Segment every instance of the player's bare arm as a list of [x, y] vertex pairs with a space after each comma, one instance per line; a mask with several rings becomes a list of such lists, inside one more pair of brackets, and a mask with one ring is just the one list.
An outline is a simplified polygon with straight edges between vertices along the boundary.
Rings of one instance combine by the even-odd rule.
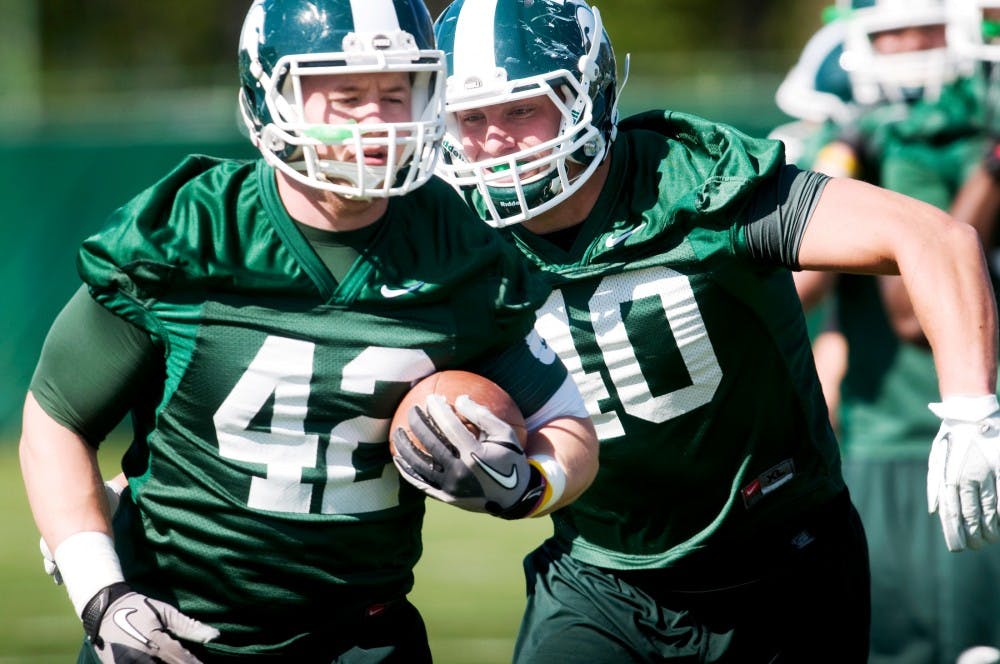
[[879, 274], [900, 274], [909, 293], [914, 294], [914, 309], [934, 351], [942, 396], [994, 394], [997, 346], [997, 314], [984, 256], [978, 236], [970, 226], [961, 224], [931, 205], [854, 180], [834, 179], [828, 183], [803, 235], [799, 258], [801, 268]]
[[30, 505], [42, 536], [53, 551], [69, 536], [81, 531], [92, 531], [110, 535], [108, 509], [96, 459], [96, 450], [76, 434], [57, 422], [43, 410], [29, 392], [24, 406], [22, 435], [19, 450], [21, 467]]
[[598, 445], [596, 435], [592, 421], [586, 417], [563, 416], [551, 420], [535, 431], [529, 434], [526, 452], [530, 458], [551, 457], [564, 470], [565, 478], [561, 498], [542, 505], [531, 516], [542, 516], [558, 509], [572, 502], [590, 486], [596, 476], [598, 468]]
[[[956, 221], [967, 224], [976, 229], [985, 248], [990, 247], [995, 231], [1000, 205], [1000, 187], [995, 176], [990, 174], [990, 164], [996, 162], [1000, 166], [1000, 159], [994, 154], [995, 148], [990, 150], [983, 164], [972, 173], [959, 190], [949, 212]], [[897, 276], [884, 276], [879, 278], [879, 286], [890, 322], [901, 340], [913, 344], [927, 346], [927, 340], [916, 316], [902, 280]]]
[[799, 257], [802, 268], [899, 275], [907, 292], [911, 294], [913, 309], [933, 351], [942, 402], [928, 405], [943, 423], [929, 450], [927, 491], [928, 509], [939, 514], [947, 547], [956, 552], [1000, 539], [996, 478], [1000, 472], [1000, 413], [996, 395], [997, 311], [979, 236], [972, 226], [958, 222], [931, 205], [853, 180], [833, 180], [828, 184], [804, 234]]

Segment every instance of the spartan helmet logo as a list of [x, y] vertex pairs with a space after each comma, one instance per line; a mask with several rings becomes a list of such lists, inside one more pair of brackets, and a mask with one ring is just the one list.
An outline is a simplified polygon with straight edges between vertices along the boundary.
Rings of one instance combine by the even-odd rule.
[[263, 40], [263, 27], [265, 15], [262, 0], [257, 0], [249, 10], [246, 18], [240, 38], [240, 47], [246, 51], [251, 61], [256, 62], [259, 58], [259, 47]]
[[577, 5], [576, 18], [584, 34], [592, 41], [596, 39], [600, 39], [601, 35], [595, 35], [595, 23], [593, 14], [588, 6], [581, 3], [573, 3]]

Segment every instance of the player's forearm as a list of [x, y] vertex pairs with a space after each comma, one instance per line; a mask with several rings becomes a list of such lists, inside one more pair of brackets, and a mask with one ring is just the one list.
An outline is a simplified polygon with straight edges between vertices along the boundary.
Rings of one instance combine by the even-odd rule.
[[29, 503], [37, 526], [43, 538], [53, 552], [69, 536], [79, 532], [96, 532], [110, 534], [109, 519], [106, 513], [104, 488], [99, 472], [95, 451], [78, 436], [52, 419], [28, 392], [24, 408], [22, 432], [19, 448], [22, 475]]
[[565, 483], [561, 497], [538, 512], [534, 516], [546, 514], [572, 502], [590, 486], [596, 476], [598, 467], [598, 446], [595, 429], [589, 418], [561, 417], [550, 421], [529, 435], [526, 451], [529, 456], [543, 455], [555, 459], [565, 474]]
[[900, 272], [912, 300], [915, 313], [933, 350], [942, 396], [992, 394], [996, 388], [997, 346], [997, 310], [979, 238], [972, 228], [964, 224], [949, 223], [945, 230], [924, 242], [915, 244], [898, 257]]

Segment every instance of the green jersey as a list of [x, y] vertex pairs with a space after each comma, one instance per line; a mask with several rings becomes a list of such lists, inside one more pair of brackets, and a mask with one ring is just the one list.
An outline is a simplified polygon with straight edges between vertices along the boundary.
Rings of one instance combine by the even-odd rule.
[[[436, 370], [465, 366], [524, 342], [548, 289], [497, 233], [479, 222], [450, 189], [436, 179], [412, 194], [392, 200], [376, 231], [341, 280], [335, 280], [281, 205], [272, 169], [260, 161], [246, 163], [193, 157], [114, 214], [111, 225], [85, 242], [78, 259], [81, 273], [97, 302], [148, 332], [163, 353], [163, 389], [133, 409], [139, 435], [123, 462], [131, 490], [115, 517], [115, 540], [128, 582], [142, 592], [174, 603], [181, 611], [220, 629], [224, 635], [207, 647], [217, 653], [277, 652], [307, 632], [336, 629], [337, 615], [404, 595], [412, 585], [412, 569], [419, 556], [423, 495], [400, 479], [389, 455], [386, 430], [396, 406], [413, 381]], [[565, 379], [565, 368], [549, 359], [530, 368], [543, 403]]]
[[769, 527], [825, 502], [843, 489], [837, 448], [814, 367], [804, 317], [786, 265], [795, 266], [795, 250], [781, 259], [764, 260], [755, 250], [756, 220], [774, 218], [788, 198], [807, 203], [787, 216], [803, 223], [827, 179], [785, 165], [780, 142], [752, 139], [732, 129], [682, 114], [653, 112], [623, 121], [613, 151], [609, 178], [573, 245], [566, 249], [521, 227], [512, 228], [513, 241], [547, 276], [556, 289], [539, 312], [536, 328], [563, 360], [580, 387], [600, 438], [600, 468], [596, 481], [577, 501], [553, 515], [557, 536], [575, 557], [593, 565], [621, 569], [663, 568], [718, 555], [744, 556]]

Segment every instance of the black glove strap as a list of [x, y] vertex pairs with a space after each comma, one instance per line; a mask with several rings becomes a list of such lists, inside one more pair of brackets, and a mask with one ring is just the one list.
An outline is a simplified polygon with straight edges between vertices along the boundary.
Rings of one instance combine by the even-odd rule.
[[501, 510], [493, 503], [487, 503], [486, 508], [489, 513], [500, 518], [511, 520], [524, 518], [536, 508], [544, 496], [547, 482], [543, 474], [533, 465], [529, 465], [530, 471], [530, 476], [527, 488], [518, 501], [513, 505], [505, 510]]
[[96, 647], [103, 648], [103, 642], [98, 633], [105, 613], [110, 605], [120, 597], [132, 591], [126, 582], [118, 582], [103, 588], [92, 597], [85, 606], [81, 617], [86, 635]]

